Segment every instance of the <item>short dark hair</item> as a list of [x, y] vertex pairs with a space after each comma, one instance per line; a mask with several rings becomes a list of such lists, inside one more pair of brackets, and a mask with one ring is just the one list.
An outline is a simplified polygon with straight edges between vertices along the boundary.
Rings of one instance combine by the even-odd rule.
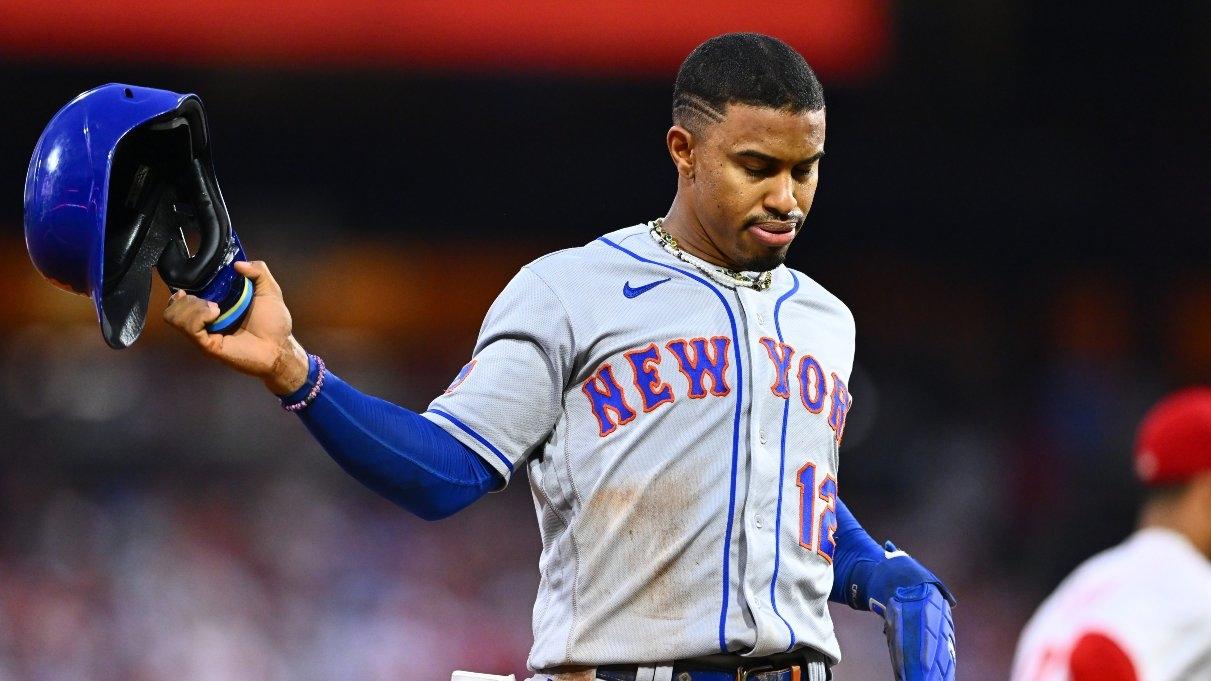
[[825, 106], [822, 88], [815, 74], [804, 58], [787, 44], [773, 37], [754, 33], [730, 33], [711, 38], [694, 49], [683, 62], [678, 72], [673, 93], [673, 122], [691, 130], [699, 123], [722, 120], [727, 104], [734, 103], [783, 109], [796, 113], [806, 110], [819, 110]]
[[1189, 487], [1188, 480], [1160, 485], [1151, 485], [1146, 487], [1143, 493], [1144, 505], [1161, 506], [1170, 505], [1178, 501]]

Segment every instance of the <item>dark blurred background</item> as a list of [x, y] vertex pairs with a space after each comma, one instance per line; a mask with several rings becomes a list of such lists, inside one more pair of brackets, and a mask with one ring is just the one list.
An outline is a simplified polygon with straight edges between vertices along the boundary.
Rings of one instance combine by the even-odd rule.
[[[761, 0], [685, 4], [469, 1], [454, 3], [299, 0], [144, 4], [0, 1], [0, 86], [4, 126], [0, 144], [0, 354], [0, 679], [445, 679], [453, 668], [523, 674], [540, 543], [525, 482], [434, 525], [408, 516], [347, 479], [260, 384], [204, 360], [154, 317], [136, 347], [115, 353], [102, 343], [90, 302], [55, 290], [35, 273], [23, 248], [20, 186], [41, 127], [76, 93], [114, 80], [200, 94], [209, 110], [223, 194], [249, 255], [268, 261], [283, 285], [301, 342], [357, 387], [421, 410], [468, 358], [481, 317], [499, 288], [529, 259], [665, 213], [676, 185], [663, 142], [676, 66], [698, 41], [727, 30], [761, 30], [793, 43], [820, 72], [829, 105], [828, 155], [814, 209], [788, 261], [848, 302], [859, 324], [854, 407], [842, 455], [841, 494], [876, 538], [892, 537], [942, 575], [961, 599], [956, 614], [963, 679], [1005, 678], [1017, 631], [1043, 596], [1079, 561], [1130, 532], [1139, 495], [1130, 473], [1131, 438], [1140, 415], [1166, 390], [1211, 379], [1210, 4], [838, 0], [788, 5]], [[838, 681], [891, 678], [877, 617], [834, 609], [846, 659], [836, 671]]]

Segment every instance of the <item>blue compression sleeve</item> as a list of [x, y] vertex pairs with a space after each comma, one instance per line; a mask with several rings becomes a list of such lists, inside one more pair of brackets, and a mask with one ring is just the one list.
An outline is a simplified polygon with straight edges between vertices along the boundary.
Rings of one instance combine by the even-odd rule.
[[860, 610], [871, 610], [871, 600], [877, 601], [881, 609], [886, 607], [898, 589], [926, 584], [934, 584], [952, 606], [956, 604], [954, 597], [938, 577], [905, 552], [899, 550], [889, 541], [883, 546], [878, 545], [861, 526], [839, 497], [837, 502], [837, 528], [834, 534], [837, 549], [834, 558], [834, 582], [829, 600]]
[[[449, 516], [467, 506], [504, 482], [503, 478], [474, 452], [438, 426], [416, 413], [386, 401], [363, 394], [326, 370], [322, 389], [312, 404], [298, 413], [303, 423], [332, 458], [348, 473], [368, 488], [424, 519], [434, 520]], [[308, 379], [298, 391], [281, 399], [284, 404], [302, 400], [315, 384], [319, 374], [314, 359], [310, 359]]]
[[863, 610], [868, 609], [867, 603], [868, 583], [872, 567], [885, 560], [884, 550], [861, 526], [839, 497], [836, 501], [837, 527], [834, 536], [836, 547], [833, 566], [834, 581], [829, 600]]

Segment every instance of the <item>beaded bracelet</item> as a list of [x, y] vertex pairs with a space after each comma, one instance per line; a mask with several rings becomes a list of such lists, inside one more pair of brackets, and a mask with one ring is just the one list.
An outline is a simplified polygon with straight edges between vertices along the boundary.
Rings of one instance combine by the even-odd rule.
[[312, 404], [320, 392], [324, 384], [325, 369], [326, 370], [324, 361], [318, 355], [308, 355], [315, 361], [318, 372], [318, 376], [316, 382], [307, 395], [300, 401], [294, 403], [282, 405], [284, 410], [291, 412], [297, 412], [306, 408]]

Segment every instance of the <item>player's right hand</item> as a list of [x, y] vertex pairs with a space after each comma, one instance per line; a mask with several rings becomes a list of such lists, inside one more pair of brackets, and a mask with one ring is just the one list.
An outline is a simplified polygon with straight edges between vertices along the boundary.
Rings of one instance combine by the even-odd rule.
[[233, 263], [236, 271], [250, 279], [254, 287], [254, 296], [248, 313], [234, 334], [214, 334], [206, 331], [205, 326], [219, 316], [219, 309], [216, 304], [179, 290], [171, 297], [163, 315], [166, 322], [179, 330], [206, 354], [241, 372], [261, 379], [272, 392], [279, 395], [290, 394], [306, 380], [308, 365], [307, 354], [292, 335], [292, 319], [279, 286], [263, 261]]
[[887, 639], [893, 671], [897, 681], [953, 681], [956, 677], [956, 650], [954, 624], [949, 601], [935, 584], [926, 583], [910, 587], [899, 587], [889, 601], [883, 614], [885, 619], [884, 633]]
[[888, 540], [884, 546], [886, 560], [876, 566], [868, 584], [869, 608], [884, 619], [884, 628], [896, 681], [953, 681], [956, 677], [957, 658], [954, 622], [951, 609], [957, 602], [938, 577]]

